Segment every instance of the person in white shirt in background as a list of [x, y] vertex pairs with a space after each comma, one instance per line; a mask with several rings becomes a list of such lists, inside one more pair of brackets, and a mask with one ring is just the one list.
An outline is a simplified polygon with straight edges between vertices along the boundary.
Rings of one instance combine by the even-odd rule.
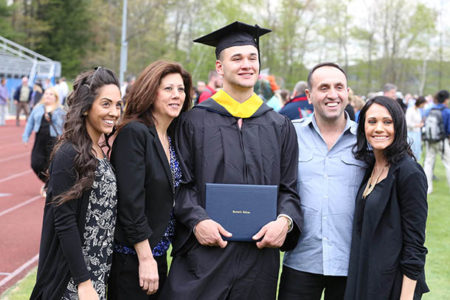
[[426, 99], [422, 96], [419, 96], [416, 101], [414, 105], [408, 108], [405, 115], [407, 126], [408, 139], [415, 157], [416, 157], [417, 161], [420, 161], [422, 149], [421, 134], [421, 129], [424, 124], [423, 119], [423, 115], [422, 110], [426, 103]]

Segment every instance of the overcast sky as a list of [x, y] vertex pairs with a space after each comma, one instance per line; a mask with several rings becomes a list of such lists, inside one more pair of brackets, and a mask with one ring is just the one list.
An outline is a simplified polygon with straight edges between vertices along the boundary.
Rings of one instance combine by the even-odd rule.
[[[405, 0], [412, 5], [418, 3], [422, 3], [429, 7], [436, 9], [438, 12], [442, 11], [441, 17], [443, 16], [441, 19], [445, 28], [450, 30], [450, 0]], [[353, 0], [350, 6], [352, 11], [363, 12], [359, 16], [360, 19], [365, 19], [366, 15], [368, 4], [373, 3], [374, 0]], [[355, 17], [359, 17], [356, 14]], [[438, 24], [439, 27], [439, 21]]]
[[[444, 34], [443, 39], [444, 49], [450, 48], [450, 0], [406, 0], [407, 4], [412, 6], [419, 2], [423, 3], [428, 7], [434, 8], [437, 12], [441, 11], [440, 18], [436, 23], [437, 29], [440, 33], [440, 26], [443, 26], [443, 30]], [[377, 0], [353, 0], [349, 7], [349, 12], [359, 12], [352, 14], [353, 22], [356, 25], [364, 27], [367, 23], [368, 17], [368, 12], [370, 12], [370, 7]], [[303, 59], [305, 59], [304, 63], [307, 67], [311, 67], [319, 62], [319, 51], [308, 51]], [[359, 47], [347, 47], [350, 63], [351, 65], [353, 59], [358, 59], [362, 58], [361, 55], [365, 55], [365, 53], [361, 53]], [[431, 45], [435, 44], [437, 49], [439, 41], [438, 36], [429, 42]], [[337, 58], [331, 53], [329, 53], [330, 57], [324, 59], [334, 60]], [[429, 56], [433, 56], [434, 51], [431, 51]]]

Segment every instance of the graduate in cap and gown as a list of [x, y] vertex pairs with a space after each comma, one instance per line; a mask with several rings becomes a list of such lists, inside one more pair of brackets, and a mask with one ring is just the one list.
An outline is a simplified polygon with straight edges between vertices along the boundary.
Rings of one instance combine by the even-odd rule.
[[[273, 111], [253, 91], [260, 69], [258, 38], [271, 30], [235, 22], [194, 41], [216, 48], [216, 70], [223, 78], [223, 89], [181, 116], [176, 138], [183, 178], [176, 198], [174, 211], [177, 222], [172, 254], [173, 259], [168, 278], [161, 294], [161, 299], [275, 299], [280, 259], [279, 252], [294, 248], [298, 240], [301, 225], [300, 200], [296, 190], [298, 154], [296, 133], [289, 119]], [[233, 234], [210, 218], [205, 209], [205, 183], [269, 185], [278, 185], [277, 208], [277, 218], [268, 223], [254, 236], [252, 242], [225, 241]]]

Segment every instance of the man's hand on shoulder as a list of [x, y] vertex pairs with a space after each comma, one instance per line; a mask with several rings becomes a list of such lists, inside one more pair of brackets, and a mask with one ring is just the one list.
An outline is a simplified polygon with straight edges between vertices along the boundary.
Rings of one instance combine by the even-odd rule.
[[210, 219], [208, 219], [199, 222], [194, 228], [194, 233], [198, 241], [201, 245], [208, 246], [218, 246], [224, 249], [227, 245], [227, 241], [223, 240], [221, 235], [231, 238], [232, 234], [226, 230], [218, 223]]
[[289, 228], [289, 222], [287, 218], [283, 217], [279, 217], [277, 220], [270, 222], [261, 228], [259, 232], [253, 236], [253, 240], [258, 241], [256, 240], [263, 239], [255, 244], [260, 249], [267, 247], [268, 248], [280, 248], [283, 244], [286, 238]]

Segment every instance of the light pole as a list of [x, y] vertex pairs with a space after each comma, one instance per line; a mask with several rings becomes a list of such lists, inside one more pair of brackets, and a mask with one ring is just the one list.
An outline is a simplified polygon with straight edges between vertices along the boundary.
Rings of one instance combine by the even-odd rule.
[[121, 46], [120, 62], [120, 66], [119, 77], [121, 87], [124, 81], [124, 73], [126, 72], [127, 68], [127, 49], [128, 45], [127, 40], [127, 33], [126, 35], [127, 29], [127, 0], [123, 0], [123, 4], [122, 25]]

